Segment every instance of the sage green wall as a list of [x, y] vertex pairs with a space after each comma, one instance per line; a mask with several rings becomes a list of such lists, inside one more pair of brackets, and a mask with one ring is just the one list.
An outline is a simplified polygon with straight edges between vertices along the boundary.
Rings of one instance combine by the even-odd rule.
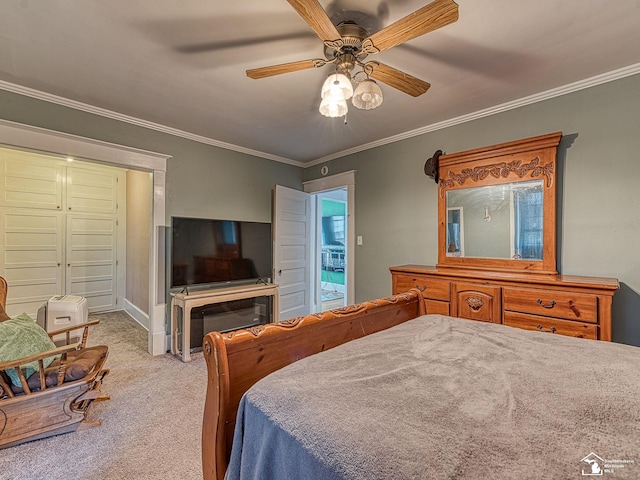
[[360, 301], [391, 293], [391, 280], [388, 267], [408, 263], [435, 264], [437, 260], [437, 190], [435, 182], [422, 173], [424, 163], [438, 148], [450, 153], [558, 131], [565, 133], [559, 151], [559, 220], [558, 269], [563, 274], [615, 277], [621, 282], [621, 290], [614, 296], [613, 315], [613, 337], [616, 341], [640, 346], [640, 124], [640, 74], [584, 90], [355, 154], [307, 169], [304, 180], [320, 177], [320, 167], [327, 165], [331, 174], [356, 169], [355, 205], [356, 235], [363, 235], [363, 245], [356, 247], [356, 300]]

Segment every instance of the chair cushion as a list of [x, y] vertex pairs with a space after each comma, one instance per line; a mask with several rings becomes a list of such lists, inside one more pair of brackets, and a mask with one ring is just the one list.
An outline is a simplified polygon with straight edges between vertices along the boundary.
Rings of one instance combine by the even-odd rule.
[[[56, 348], [56, 346], [50, 338], [45, 330], [30, 318], [26, 313], [20, 315], [0, 323], [0, 362], [12, 361], [32, 355], [44, 352]], [[38, 362], [34, 361], [22, 367], [25, 378], [29, 378], [34, 372], [38, 371]], [[21, 387], [22, 386], [17, 372], [13, 368], [5, 371], [11, 380], [13, 385]], [[55, 360], [55, 356], [44, 359], [44, 366], [47, 367]]]
[[[99, 361], [107, 355], [108, 350], [108, 346], [94, 346], [75, 351], [69, 352], [67, 358], [67, 368], [65, 372], [64, 382], [69, 382], [82, 379], [91, 372]], [[58, 369], [60, 365], [60, 359], [58, 358], [45, 370], [46, 386], [52, 387], [57, 385]], [[40, 389], [40, 377], [37, 371], [28, 378], [27, 383], [32, 391]], [[16, 394], [22, 393], [23, 389], [20, 387], [12, 386], [12, 391]]]

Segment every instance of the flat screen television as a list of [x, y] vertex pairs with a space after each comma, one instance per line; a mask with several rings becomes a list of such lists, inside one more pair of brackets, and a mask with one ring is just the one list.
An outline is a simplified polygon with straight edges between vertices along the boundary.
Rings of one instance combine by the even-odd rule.
[[217, 219], [178, 217], [172, 217], [171, 270], [171, 287], [175, 288], [196, 285], [209, 286], [217, 286], [221, 284], [248, 283], [252, 281], [269, 281], [272, 275], [272, 236], [271, 223]]

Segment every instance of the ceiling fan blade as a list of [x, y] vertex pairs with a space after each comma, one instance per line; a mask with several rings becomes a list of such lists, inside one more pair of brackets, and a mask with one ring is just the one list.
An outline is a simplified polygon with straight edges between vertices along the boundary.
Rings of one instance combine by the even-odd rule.
[[333, 41], [340, 40], [341, 36], [331, 21], [326, 12], [317, 0], [287, 0], [296, 11], [308, 24], [317, 35], [324, 41]]
[[364, 40], [362, 47], [363, 51], [370, 54], [379, 52], [393, 47], [452, 23], [458, 20], [458, 5], [452, 0], [436, 0], [420, 9], [388, 26]]
[[365, 71], [370, 72], [369, 76], [414, 97], [422, 95], [430, 88], [430, 84], [426, 82], [401, 71], [387, 65], [377, 62], [369, 62], [365, 65], [373, 69], [366, 68]]
[[248, 70], [246, 72], [247, 76], [253, 79], [258, 79], [307, 69], [321, 67], [328, 63], [327, 61], [320, 59], [312, 59], [310, 60], [306, 60], [264, 67]]

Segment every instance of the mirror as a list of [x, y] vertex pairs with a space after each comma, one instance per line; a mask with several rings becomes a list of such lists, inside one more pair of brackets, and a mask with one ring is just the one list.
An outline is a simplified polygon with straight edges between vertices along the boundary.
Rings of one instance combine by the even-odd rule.
[[451, 267], [556, 274], [556, 229], [555, 178], [556, 150], [562, 133], [546, 135], [450, 155], [442, 155], [439, 159], [439, 238], [438, 267]]
[[470, 257], [541, 261], [543, 257], [543, 180], [459, 189], [446, 192], [447, 218], [446, 234], [447, 256], [454, 257]]

